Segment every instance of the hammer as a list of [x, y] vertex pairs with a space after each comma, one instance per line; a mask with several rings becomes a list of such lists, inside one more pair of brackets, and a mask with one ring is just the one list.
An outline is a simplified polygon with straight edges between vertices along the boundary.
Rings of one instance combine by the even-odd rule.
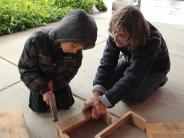
[[55, 95], [53, 93], [53, 81], [50, 80], [48, 84], [49, 87], [51, 91], [49, 98], [48, 97], [49, 102], [50, 110], [52, 114], [53, 122], [54, 122], [58, 121], [57, 112], [57, 108], [56, 104]]

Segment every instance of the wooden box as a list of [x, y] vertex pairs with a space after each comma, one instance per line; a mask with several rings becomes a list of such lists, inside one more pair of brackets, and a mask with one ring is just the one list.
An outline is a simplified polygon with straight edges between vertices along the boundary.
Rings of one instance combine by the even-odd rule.
[[[58, 132], [59, 137], [62, 138], [79, 138], [77, 137], [83, 138], [81, 137], [85, 138], [94, 137], [94, 135], [100, 131], [105, 127], [110, 124], [111, 124], [111, 117], [109, 113], [108, 113], [99, 119], [97, 120], [92, 119], [91, 112], [92, 111], [85, 111], [87, 112], [83, 112], [66, 120], [67, 121], [60, 122], [56, 124]], [[99, 122], [103, 123], [103, 128], [98, 128], [100, 129], [96, 128], [101, 125], [97, 124], [99, 125], [94, 124], [92, 126], [91, 123], [101, 123]], [[83, 130], [89, 127], [91, 127], [92, 130]], [[90, 134], [90, 137], [88, 132], [93, 132], [91, 135]], [[81, 127], [82, 131], [79, 130]], [[95, 131], [93, 130], [97, 131], [98, 132], [94, 132]], [[87, 134], [85, 134], [86, 132]], [[87, 136], [85, 135], [89, 135]]]

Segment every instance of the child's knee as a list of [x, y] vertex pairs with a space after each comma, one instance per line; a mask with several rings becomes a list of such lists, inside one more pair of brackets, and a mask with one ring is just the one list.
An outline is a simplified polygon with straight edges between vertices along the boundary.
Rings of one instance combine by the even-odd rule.
[[30, 109], [34, 112], [42, 113], [50, 111], [49, 110], [49, 106], [43, 101], [42, 96], [43, 95], [39, 95], [33, 94], [31, 91], [29, 99], [29, 105]]
[[29, 103], [29, 105], [30, 109], [34, 112], [40, 113], [44, 113], [49, 112], [49, 106], [45, 106], [47, 105], [43, 106], [36, 104], [38, 105], [35, 105], [31, 104], [33, 103]]

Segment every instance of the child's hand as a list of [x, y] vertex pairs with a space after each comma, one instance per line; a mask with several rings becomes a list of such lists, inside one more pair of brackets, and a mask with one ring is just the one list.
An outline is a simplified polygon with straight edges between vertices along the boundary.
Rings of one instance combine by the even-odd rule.
[[95, 101], [98, 101], [98, 97], [100, 96], [100, 92], [96, 91], [94, 92], [93, 93], [93, 94], [91, 98], [87, 100], [84, 104], [84, 106], [82, 110], [84, 111], [88, 109], [93, 107], [95, 105]]
[[102, 116], [106, 113], [106, 108], [101, 102], [97, 100], [94, 105], [92, 109], [92, 118], [97, 119]]
[[48, 106], [49, 104], [49, 98], [51, 95], [52, 94], [53, 94], [50, 90], [48, 91], [47, 92], [43, 94], [43, 101], [45, 101]]
[[86, 111], [88, 109], [93, 107], [94, 105], [95, 100], [96, 101], [95, 97], [93, 97], [91, 98], [86, 101], [85, 100], [84, 106], [82, 110], [82, 111]]
[[98, 119], [98, 118], [106, 113], [106, 107], [99, 101], [98, 100], [99, 95], [100, 97], [100, 93], [98, 92], [93, 92], [93, 94], [92, 98], [88, 99], [84, 104], [84, 106], [82, 110], [84, 111], [90, 108], [92, 108], [92, 118], [94, 119]]
[[43, 96], [43, 101], [45, 101], [48, 106], [49, 104], [49, 98], [51, 95], [52, 94], [53, 96], [53, 81], [51, 80], [48, 81], [48, 86], [50, 90], [44, 93]]
[[94, 96], [96, 100], [92, 109], [92, 116], [94, 119], [98, 119], [98, 118], [106, 113], [106, 108], [98, 99], [101, 94], [99, 91], [94, 91], [93, 94], [93, 98]]

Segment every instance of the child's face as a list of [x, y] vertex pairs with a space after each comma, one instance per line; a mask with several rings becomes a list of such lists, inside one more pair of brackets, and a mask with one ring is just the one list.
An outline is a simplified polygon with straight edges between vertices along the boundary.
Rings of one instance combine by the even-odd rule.
[[73, 54], [78, 53], [76, 52], [83, 49], [83, 45], [79, 43], [69, 42], [64, 42], [62, 43], [61, 43], [59, 48], [61, 48], [62, 49], [64, 53], [75, 53]]

